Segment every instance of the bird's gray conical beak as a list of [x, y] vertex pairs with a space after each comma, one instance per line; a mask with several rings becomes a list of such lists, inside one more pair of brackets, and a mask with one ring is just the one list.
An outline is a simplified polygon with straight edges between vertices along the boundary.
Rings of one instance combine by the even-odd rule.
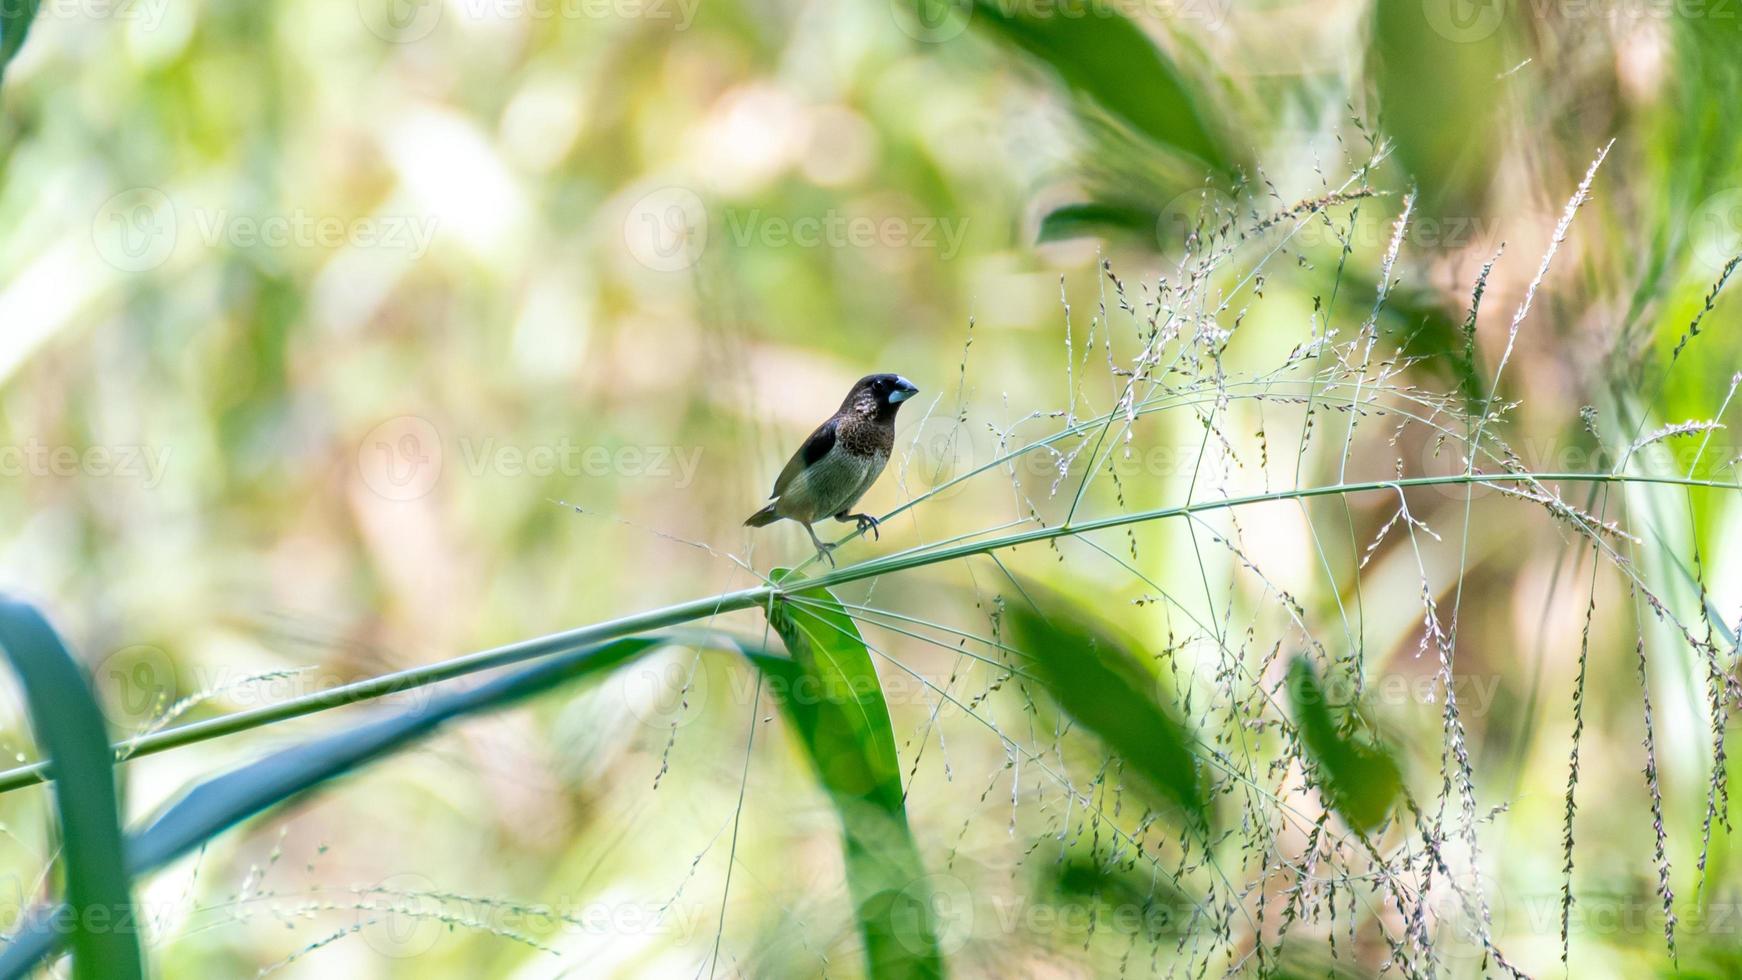
[[919, 389], [905, 378], [897, 377], [896, 382], [896, 388], [888, 397], [889, 402], [898, 404], [917, 393]]

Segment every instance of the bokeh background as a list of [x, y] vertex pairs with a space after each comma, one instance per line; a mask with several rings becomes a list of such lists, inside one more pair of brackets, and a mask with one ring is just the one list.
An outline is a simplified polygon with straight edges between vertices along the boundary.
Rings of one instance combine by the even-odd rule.
[[[923, 389], [903, 415], [897, 459], [868, 502], [880, 514], [996, 457], [1001, 437], [1108, 410], [1117, 389], [1089, 336], [1131, 357], [1143, 318], [1123, 315], [1102, 262], [1140, 305], [1225, 216], [1267, 215], [1345, 187], [1374, 191], [1276, 251], [1258, 235], [1212, 272], [1237, 298], [1227, 370], [1265, 372], [1318, 332], [1353, 338], [1371, 310], [1394, 220], [1418, 191], [1377, 328], [1381, 356], [1408, 351], [1392, 382], [1480, 402], [1506, 350], [1501, 429], [1530, 469], [1684, 471], [1692, 443], [1618, 462], [1635, 433], [1722, 415], [1742, 348], [1734, 300], [1720, 294], [1670, 372], [1671, 353], [1742, 245], [1742, 7], [1674, 0], [937, 4], [711, 0], [46, 0], [0, 98], [0, 580], [44, 603], [91, 668], [120, 735], [276, 701], [363, 677], [756, 582], [729, 554], [763, 571], [809, 554], [800, 528], [742, 529], [790, 452], [864, 372], [899, 371]], [[466, 725], [222, 839], [140, 889], [162, 976], [858, 975], [862, 970], [832, 810], [743, 664], [675, 649], [597, 684]], [[1527, 972], [1559, 971], [1562, 818], [1580, 646], [1589, 643], [1571, 965], [1585, 977], [1727, 968], [1742, 922], [1725, 824], [1697, 872], [1712, 760], [1704, 663], [1542, 508], [1486, 492], [1467, 511], [1461, 488], [1408, 496], [1443, 542], [1387, 539], [1357, 568], [1396, 497], [1264, 506], [1242, 515], [1251, 558], [1298, 601], [1315, 632], [1362, 648], [1371, 713], [1426, 799], [1439, 783], [1441, 701], [1421, 640], [1421, 584], [1459, 616], [1456, 680], [1483, 817], [1477, 858], [1497, 942]], [[1114, 813], [1103, 755], [1071, 742], [1011, 684], [884, 623], [874, 640], [952, 970], [966, 976], [1166, 973], [1230, 938], [1197, 934], [1110, 867], [1105, 830], [1004, 737], [1038, 748]], [[1290, 639], [1281, 606], [1236, 556], [1179, 523], [1096, 537], [1129, 566], [1074, 542], [1026, 547], [1005, 559], [1157, 649], [1216, 657], [1156, 593], [1226, 619], [1254, 661]], [[1460, 468], [1459, 454], [1363, 428], [1344, 472], [1339, 438], [1310, 443], [1242, 402], [1217, 449], [1188, 410], [1140, 430], [1141, 465], [1093, 488], [1093, 506], [1178, 502], [1201, 468], [1218, 494]], [[1607, 512], [1641, 539], [1638, 567], [1685, 622], [1714, 622], [1727, 671], [1742, 603], [1735, 495], [1621, 490]], [[851, 602], [977, 630], [1009, 583], [998, 565], [970, 560], [848, 588]], [[359, 706], [129, 763], [127, 811], [145, 817], [195, 779], [369, 712]], [[841, 555], [850, 560], [1026, 517], [1009, 475], [997, 468], [929, 499]], [[45, 894], [54, 845], [49, 797], [39, 786], [0, 797], [5, 918]], [[1677, 962], [1665, 951], [1633, 648], [1646, 636], [1669, 863], [1681, 917]], [[1299, 926], [1301, 973], [1367, 975], [1386, 959], [1378, 933], [1355, 914]], [[1511, 322], [1579, 179], [1614, 143], [1514, 345]], [[1696, 460], [1703, 478], [1734, 484], [1735, 438], [1715, 429]], [[10, 692], [1, 736], [19, 763], [37, 757], [21, 702]], [[1462, 328], [1473, 283], [1501, 244], [1468, 354]], [[1477, 949], [1446, 939], [1447, 973], [1494, 972]], [[1136, 56], [1112, 23], [1137, 25], [1155, 60]], [[741, 612], [712, 624], [760, 637], [760, 617]], [[1046, 472], [1017, 481], [1044, 497]]]

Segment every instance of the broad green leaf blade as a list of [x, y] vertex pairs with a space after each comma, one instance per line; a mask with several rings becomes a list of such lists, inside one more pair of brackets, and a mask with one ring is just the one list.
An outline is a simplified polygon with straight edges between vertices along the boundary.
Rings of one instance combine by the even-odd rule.
[[23, 44], [39, 5], [39, 0], [8, 0], [0, 5], [0, 81], [4, 78], [5, 70]]
[[1129, 645], [1091, 624], [1089, 618], [1033, 584], [1023, 582], [1022, 591], [1042, 604], [1037, 608], [1025, 601], [1010, 602], [1005, 615], [1011, 643], [1030, 661], [1032, 671], [1068, 715], [1097, 736], [1155, 791], [1178, 806], [1196, 829], [1208, 828], [1212, 815], [1193, 747], [1194, 737], [1163, 702], [1160, 681], [1129, 652]]
[[1496, 110], [1505, 103], [1506, 44], [1508, 36], [1508, 4], [1497, 2], [1395, 2], [1375, 0], [1367, 71], [1378, 96], [1384, 130], [1394, 139], [1399, 160], [1420, 186], [1420, 206], [1425, 216], [1479, 217], [1487, 184], [1492, 177], [1503, 135]]
[[1026, 51], [1052, 69], [1069, 88], [1156, 145], [1195, 159], [1222, 176], [1233, 178], [1239, 168], [1234, 154], [1209, 124], [1199, 96], [1168, 57], [1134, 23], [1114, 10], [1095, 9], [1090, 15], [1068, 15], [1062, 10], [1031, 10], [996, 0], [974, 0], [971, 22], [1005, 42]]
[[[791, 659], [766, 656], [752, 657], [767, 675], [842, 821], [847, 878], [866, 947], [869, 975], [880, 978], [924, 978], [944, 975], [925, 870], [906, 818], [900, 773], [889, 712], [868, 650], [852, 618], [828, 590], [819, 587], [776, 600], [768, 611], [770, 623], [786, 644]], [[775, 571], [776, 582], [789, 573], [783, 569]]]
[[467, 690], [439, 696], [427, 704], [280, 752], [196, 786], [134, 839], [129, 856], [136, 873], [157, 868], [244, 820], [315, 789], [353, 769], [426, 738], [449, 721], [464, 716], [500, 709], [564, 682], [608, 670], [670, 641], [656, 635], [623, 639], [561, 656]]
[[1384, 819], [1402, 788], [1401, 773], [1396, 763], [1382, 747], [1349, 739], [1339, 732], [1310, 659], [1298, 654], [1289, 665], [1288, 682], [1290, 699], [1294, 708], [1296, 725], [1305, 749], [1317, 767], [1320, 786], [1333, 806], [1351, 826], [1364, 831], [1372, 829]]
[[59, 819], [68, 914], [33, 918], [21, 927], [46, 929], [70, 943], [73, 955], [73, 976], [79, 980], [125, 980], [144, 976], [124, 852], [111, 750], [103, 717], [83, 672], [54, 630], [33, 606], [10, 599], [0, 599], [0, 644], [23, 685], [34, 733], [58, 775], [54, 792]]
[[[286, 749], [196, 786], [141, 832], [130, 835], [127, 866], [137, 875], [154, 870], [247, 819], [306, 794], [361, 765], [418, 742], [455, 718], [503, 708], [564, 682], [605, 671], [673, 640], [660, 634], [622, 639], [561, 655], [471, 689], [435, 697], [430, 702], [357, 727]], [[38, 916], [35, 928], [25, 928], [0, 956], [0, 977], [20, 976], [54, 948], [59, 936], [47, 923], [56, 915]], [[110, 750], [105, 739], [102, 750], [107, 758]]]
[[1155, 237], [1160, 217], [1156, 210], [1140, 206], [1102, 202], [1082, 202], [1062, 206], [1045, 215], [1041, 221], [1037, 236], [1039, 242], [1057, 241], [1112, 233], [1137, 237], [1152, 249], [1156, 246]]

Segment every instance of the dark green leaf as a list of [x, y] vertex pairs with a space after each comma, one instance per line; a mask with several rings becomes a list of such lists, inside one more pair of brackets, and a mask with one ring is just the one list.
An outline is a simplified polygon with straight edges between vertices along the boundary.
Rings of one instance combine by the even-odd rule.
[[1383, 128], [1395, 141], [1397, 157], [1421, 187], [1420, 209], [1426, 216], [1478, 217], [1503, 136], [1497, 109], [1503, 102], [1505, 51], [1509, 23], [1506, 3], [1450, 0], [1422, 3], [1377, 1], [1375, 7], [1368, 70], [1380, 102]]
[[[906, 819], [901, 780], [889, 712], [868, 650], [852, 618], [828, 590], [819, 587], [779, 599], [769, 609], [769, 621], [786, 645], [791, 659], [766, 656], [752, 657], [766, 674], [842, 821], [847, 876], [865, 943], [870, 976], [884, 978], [937, 977], [943, 974], [925, 869]], [[790, 573], [780, 568], [772, 576], [778, 581]]]
[[1194, 827], [1208, 828], [1211, 813], [1192, 746], [1193, 736], [1162, 701], [1160, 680], [1129, 652], [1131, 644], [1121, 642], [1060, 599], [1048, 595], [1028, 582], [1021, 586], [1026, 598], [1040, 602], [1038, 608], [1025, 601], [1011, 602], [1005, 613], [1011, 642], [1031, 662], [1032, 672], [1077, 723], [1095, 734], [1156, 792], [1180, 807]]
[[1066, 85], [1138, 134], [1160, 146], [1193, 158], [1223, 176], [1231, 177], [1239, 170], [1234, 153], [1209, 125], [1196, 93], [1171, 61], [1136, 24], [1113, 10], [1096, 9], [1091, 15], [1071, 14], [1062, 8], [1028, 10], [995, 0], [975, 0], [971, 22], [1007, 43], [1024, 50], [1051, 68]]
[[[23, 685], [35, 735], [57, 774], [54, 791], [59, 819], [67, 903], [48, 914], [33, 915], [20, 928], [44, 930], [48, 935], [71, 944], [74, 976], [80, 980], [124, 980], [143, 976], [138, 930], [124, 854], [111, 749], [104, 720], [84, 674], [57, 634], [32, 605], [0, 598], [0, 644]], [[21, 975], [29, 967], [12, 972], [5, 976]]]
[[5, 70], [24, 42], [39, 5], [39, 0], [7, 0], [0, 4], [0, 79], [3, 79]]
[[[251, 817], [304, 795], [359, 766], [426, 738], [447, 722], [463, 716], [499, 709], [570, 680], [608, 670], [652, 649], [673, 642], [668, 636], [652, 635], [618, 640], [565, 654], [467, 690], [436, 696], [429, 703], [287, 749], [196, 786], [141, 832], [133, 834], [128, 841], [127, 864], [134, 874], [143, 874], [159, 867]], [[46, 925], [62, 913], [58, 910], [36, 917], [0, 955], [0, 977], [20, 976], [52, 951], [60, 936]], [[109, 745], [98, 731], [104, 759], [111, 758]], [[55, 783], [60, 790], [70, 782], [64, 775]], [[124, 974], [104, 973], [104, 979]]]
[[129, 858], [137, 873], [157, 868], [242, 821], [317, 788], [363, 764], [426, 738], [447, 722], [463, 716], [500, 709], [564, 682], [604, 671], [670, 641], [656, 635], [619, 640], [558, 657], [470, 689], [437, 696], [425, 706], [411, 708], [375, 721], [279, 752], [244, 767], [196, 786], [134, 839]]
[[1043, 216], [1037, 236], [1038, 241], [1045, 242], [1092, 236], [1106, 236], [1113, 234], [1137, 236], [1152, 250], [1155, 246], [1154, 238], [1159, 217], [1155, 210], [1140, 206], [1109, 203], [1087, 202], [1062, 206]]
[[1382, 822], [1403, 787], [1398, 765], [1382, 747], [1348, 738], [1339, 731], [1310, 660], [1303, 655], [1295, 657], [1289, 666], [1288, 681], [1290, 698], [1294, 708], [1296, 726], [1306, 751], [1316, 766], [1319, 784], [1334, 808], [1356, 829], [1369, 830]]

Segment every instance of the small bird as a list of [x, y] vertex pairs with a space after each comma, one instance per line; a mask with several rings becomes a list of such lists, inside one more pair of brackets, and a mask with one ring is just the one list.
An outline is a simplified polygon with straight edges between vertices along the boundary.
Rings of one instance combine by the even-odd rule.
[[761, 527], [786, 518], [803, 524], [821, 555], [834, 565], [831, 551], [837, 545], [821, 542], [811, 524], [829, 515], [842, 522], [855, 521], [860, 531], [869, 530], [876, 536], [879, 522], [868, 514], [849, 512], [881, 474], [888, 461], [894, 442], [894, 420], [900, 404], [918, 392], [917, 386], [895, 374], [871, 374], [857, 381], [835, 414], [814, 430], [776, 478], [769, 504], [744, 521], [746, 526]]

